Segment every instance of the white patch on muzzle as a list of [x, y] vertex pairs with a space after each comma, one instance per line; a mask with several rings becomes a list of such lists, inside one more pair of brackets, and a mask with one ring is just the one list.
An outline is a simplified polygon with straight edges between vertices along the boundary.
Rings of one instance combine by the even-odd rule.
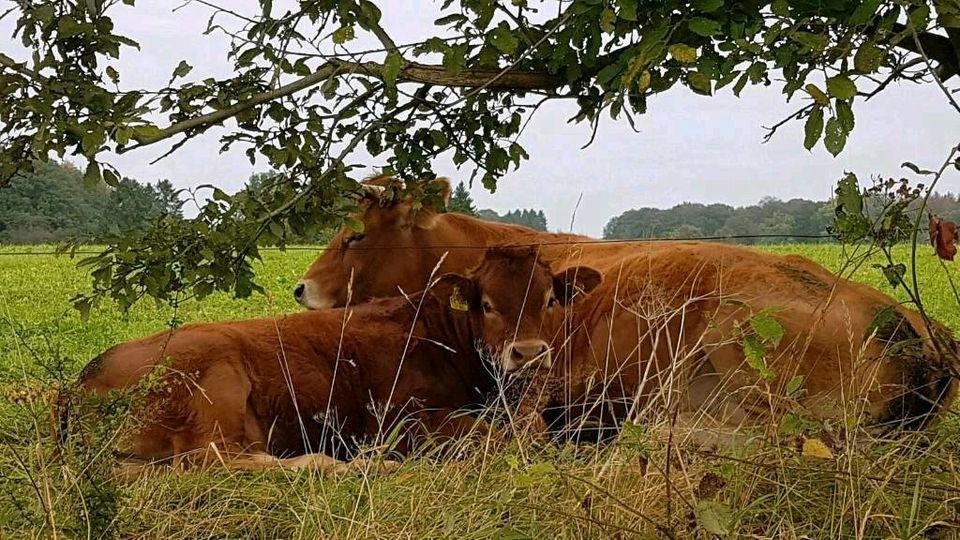
[[523, 341], [516, 341], [504, 347], [500, 355], [501, 364], [505, 373], [512, 373], [524, 370], [532, 370], [549, 369], [552, 365], [552, 352], [547, 343], [541, 340], [527, 340]]
[[294, 292], [295, 300], [303, 307], [310, 310], [317, 310], [330, 308], [335, 305], [335, 301], [331, 298], [319, 295], [316, 291], [314, 286], [308, 281], [301, 280], [295, 287]]

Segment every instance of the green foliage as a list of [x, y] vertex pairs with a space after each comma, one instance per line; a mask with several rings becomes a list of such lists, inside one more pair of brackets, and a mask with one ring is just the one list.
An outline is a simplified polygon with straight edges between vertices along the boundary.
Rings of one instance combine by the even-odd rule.
[[748, 365], [759, 373], [764, 380], [771, 381], [776, 378], [776, 374], [767, 364], [767, 355], [770, 350], [777, 347], [785, 333], [785, 328], [774, 316], [775, 311], [767, 309], [753, 315], [748, 321], [748, 327], [740, 326], [743, 352]]
[[0, 243], [21, 244], [44, 242], [59, 242], [74, 239], [85, 241], [101, 241], [111, 236], [149, 227], [162, 216], [180, 217], [182, 201], [170, 182], [163, 179], [155, 185], [141, 184], [130, 178], [120, 179], [111, 186], [96, 185], [85, 189], [83, 175], [68, 162], [60, 163], [38, 163], [33, 172], [0, 191]]
[[459, 213], [472, 216], [477, 216], [477, 210], [470, 195], [468, 190], [463, 182], [459, 182], [452, 195], [447, 206], [448, 211]]
[[[222, 148], [242, 147], [251, 161], [278, 171], [283, 179], [267, 200], [210, 193], [216, 201], [183, 227], [165, 232], [182, 238], [162, 241], [159, 234], [145, 234], [138, 239], [183, 247], [199, 241], [210, 257], [231, 262], [217, 272], [245, 272], [258, 242], [270, 244], [332, 226], [356, 208], [355, 151], [362, 147], [381, 165], [407, 179], [431, 178], [434, 159], [447, 154], [458, 166], [468, 164], [487, 189], [529, 157], [517, 136], [542, 99], [574, 99], [579, 109], [573, 120], [595, 125], [604, 113], [633, 122], [657, 95], [682, 85], [699, 94], [712, 95], [729, 86], [737, 96], [747, 86], [780, 83], [787, 100], [804, 88], [816, 105], [807, 113], [805, 145], [812, 149], [819, 140], [834, 156], [843, 149], [854, 125], [853, 104], [886, 80], [916, 79], [919, 40], [943, 81], [957, 74], [957, 55], [943, 28], [955, 29], [959, 10], [953, 0], [784, 1], [734, 2], [723, 0], [660, 2], [577, 0], [529, 9], [526, 2], [447, 0], [438, 7], [436, 35], [424, 35], [414, 44], [397, 46], [375, 0], [301, 1], [288, 13], [275, 13], [272, 0], [232, 17], [211, 17], [206, 31], [233, 35], [225, 78], [205, 77], [180, 58], [152, 68], [167, 70], [173, 75], [165, 87], [140, 89], [123, 88], [124, 76], [114, 63], [120, 54], [136, 55], [140, 45], [121, 34], [113, 15], [138, 9], [134, 1], [43, 0], [17, 3], [10, 12], [22, 50], [0, 56], [0, 120], [6, 129], [0, 139], [0, 186], [54, 156], [78, 155], [87, 161], [86, 184], [118, 185], [124, 176], [107, 157], [175, 139], [174, 149], [216, 126], [223, 127]], [[176, 266], [206, 261], [174, 250], [165, 268], [132, 262], [154, 279]], [[216, 276], [217, 284], [235, 283], [238, 295], [252, 287], [244, 276]], [[186, 289], [207, 278], [206, 272], [182, 272]], [[117, 299], [127, 273], [119, 275], [118, 287], [100, 290]], [[106, 255], [91, 270], [102, 271], [116, 259]], [[165, 249], [160, 244], [143, 246], [143, 256]], [[825, 92], [815, 87], [822, 73], [829, 73]], [[370, 49], [362, 36], [379, 40], [382, 50]], [[422, 195], [423, 185], [409, 181], [410, 194]], [[142, 252], [113, 246], [136, 260]], [[318, 55], [293, 54], [297, 50], [320, 50]]]
[[[803, 238], [802, 236], [840, 235], [834, 220], [839, 215], [847, 240], [868, 229], [867, 217], [857, 214], [857, 207], [864, 211], [864, 204], [873, 216], [890, 204], [901, 183], [860, 194], [853, 176], [853, 180], [843, 182], [834, 201], [812, 201], [801, 199], [786, 201], [766, 197], [757, 205], [736, 208], [722, 204], [683, 203], [669, 209], [643, 208], [629, 210], [611, 219], [604, 228], [604, 238], [613, 239], [654, 238], [695, 238], [761, 234], [784, 235], [772, 238], [736, 238], [737, 243], [752, 244], [768, 244], [786, 241], [819, 243], [827, 240], [820, 238]], [[927, 210], [948, 220], [960, 221], [960, 195], [949, 193], [933, 193], [928, 201]], [[916, 219], [917, 203], [911, 199], [904, 207], [899, 219], [891, 219], [886, 226], [893, 242], [905, 241], [911, 226], [910, 220]], [[795, 239], [788, 235], [799, 235]]]
[[[830, 222], [826, 209], [829, 203], [794, 199], [786, 202], [771, 198], [764, 198], [759, 205], [736, 208], [722, 204], [684, 203], [669, 209], [643, 208], [631, 210], [611, 219], [604, 228], [604, 238], [613, 239], [646, 238], [693, 238], [756, 234], [813, 235], [824, 235]], [[775, 243], [784, 239], [747, 238], [739, 241], [746, 243]], [[797, 238], [798, 242], [810, 242], [818, 240]]]
[[[830, 230], [838, 239], [846, 243], [856, 243], [870, 240], [884, 249], [911, 239], [915, 226], [922, 185], [911, 188], [907, 179], [878, 179], [869, 189], [861, 189], [857, 176], [850, 173], [839, 180], [835, 191], [836, 197], [835, 218]], [[931, 195], [928, 201], [934, 201], [926, 210], [936, 209], [944, 211], [944, 216], [955, 216], [959, 213], [957, 208], [945, 202], [955, 199], [953, 195]], [[887, 273], [889, 279], [894, 274]]]
[[542, 210], [526, 209], [520, 209], [512, 210], [502, 215], [490, 209], [482, 209], [477, 212], [477, 217], [489, 221], [521, 225], [539, 231], [547, 231], [547, 220], [545, 215]]
[[[292, 227], [285, 227], [278, 221], [270, 222], [271, 235], [262, 238], [260, 243], [264, 245], [309, 244], [325, 244], [332, 238], [336, 231], [331, 227], [320, 228], [307, 226], [297, 228], [300, 232], [294, 231]], [[275, 172], [263, 172], [252, 174], [247, 180], [242, 195], [247, 197], [256, 204], [264, 204], [263, 201], [276, 197], [275, 191], [283, 184], [283, 176]], [[349, 222], [357, 221], [346, 218]]]

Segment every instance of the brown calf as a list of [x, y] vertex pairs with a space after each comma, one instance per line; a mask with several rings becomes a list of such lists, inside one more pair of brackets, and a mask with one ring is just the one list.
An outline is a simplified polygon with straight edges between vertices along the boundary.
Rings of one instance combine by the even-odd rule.
[[[569, 422], [588, 416], [608, 416], [615, 423], [638, 413], [658, 395], [697, 415], [706, 413], [733, 425], [766, 420], [782, 410], [767, 397], [784, 393], [785, 386], [796, 374], [804, 379], [800, 404], [822, 418], [840, 418], [863, 413], [874, 423], [921, 428], [947, 408], [958, 386], [950, 374], [957, 364], [954, 341], [943, 327], [933, 324], [933, 336], [918, 314], [876, 290], [839, 277], [804, 257], [767, 254], [737, 246], [700, 242], [646, 242], [604, 245], [580, 236], [545, 233], [427, 208], [414, 212], [411, 199], [382, 200], [373, 192], [363, 202], [364, 235], [342, 230], [301, 279], [294, 296], [307, 308], [342, 304], [351, 285], [356, 299], [394, 294], [397, 289], [417, 290], [445, 253], [442, 271], [458, 271], [474, 264], [483, 251], [475, 248], [501, 244], [539, 245], [541, 256], [555, 268], [584, 263], [602, 273], [604, 285], [585, 302], [575, 305], [553, 376], [564, 387], [553, 401]], [[743, 340], [750, 334], [750, 318], [773, 311], [786, 331], [777, 344], [766, 347], [764, 362], [776, 377], [765, 382], [744, 356]], [[371, 182], [383, 185], [393, 180], [380, 177]], [[509, 371], [520, 364], [503, 363]]]
[[474, 419], [453, 413], [459, 409], [484, 402], [488, 393], [495, 389], [492, 357], [549, 359], [551, 340], [563, 316], [562, 304], [571, 300], [573, 286], [588, 289], [599, 282], [597, 273], [586, 267], [553, 275], [532, 249], [493, 249], [467, 275], [445, 274], [424, 292], [341, 309], [306, 312], [276, 318], [189, 325], [116, 346], [97, 357], [82, 371], [79, 387], [100, 395], [134, 386], [152, 372], [152, 383], [134, 410], [135, 428], [126, 433], [123, 451], [131, 458], [151, 462], [181, 459], [192, 454], [195, 460], [210, 461], [212, 451], [234, 468], [257, 468], [274, 464], [293, 467], [343, 468], [326, 454], [341, 458], [351, 458], [360, 442], [378, 442], [400, 424], [405, 434], [396, 450], [403, 454], [428, 437], [458, 437], [471, 429]]

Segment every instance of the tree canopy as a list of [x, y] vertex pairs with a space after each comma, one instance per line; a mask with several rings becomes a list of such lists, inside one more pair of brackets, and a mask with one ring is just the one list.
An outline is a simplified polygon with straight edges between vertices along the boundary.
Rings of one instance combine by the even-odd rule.
[[37, 165], [26, 177], [16, 181], [0, 194], [0, 243], [22, 244], [59, 242], [74, 238], [83, 241], [110, 241], [112, 237], [146, 229], [163, 216], [180, 217], [182, 202], [169, 180], [162, 180], [155, 185], [143, 184], [128, 178], [121, 179], [116, 187], [98, 186], [86, 190], [82, 184], [82, 173], [70, 163], [50, 163]]
[[[766, 197], [759, 204], [735, 208], [724, 204], [684, 203], [669, 209], [643, 208], [629, 210], [611, 219], [604, 229], [604, 239], [655, 238], [686, 238], [752, 236], [748, 238], [731, 238], [739, 243], [821, 242], [834, 222], [835, 201], [813, 201], [802, 199], [794, 199], [787, 201]], [[951, 193], [941, 194], [934, 193], [927, 202], [926, 210], [951, 221], [960, 220], [960, 196]], [[875, 209], [874, 214], [878, 214], [883, 202], [868, 198], [865, 202]], [[918, 206], [915, 202], [909, 210], [914, 220]], [[770, 234], [769, 238], [755, 237]]]
[[[259, 242], [284, 244], [286, 236], [337, 222], [356, 208], [358, 150], [365, 150], [383, 170], [411, 179], [432, 177], [431, 163], [442, 154], [471, 169], [488, 189], [527, 157], [520, 137], [528, 119], [548, 100], [573, 100], [579, 108], [573, 120], [596, 128], [604, 115], [630, 122], [654, 105], [656, 95], [681, 86], [704, 96], [729, 89], [737, 95], [746, 85], [781, 85], [785, 98], [802, 101], [789, 119], [804, 122], [807, 149], [821, 143], [832, 154], [840, 153], [854, 125], [854, 108], [899, 79], [937, 83], [960, 112], [950, 88], [960, 65], [960, 7], [955, 0], [576, 0], [552, 1], [446, 0], [438, 7], [437, 31], [412, 43], [397, 43], [375, 0], [260, 0], [257, 12], [241, 13], [225, 2], [196, 2], [210, 9], [209, 32], [226, 32], [233, 40], [227, 59], [233, 75], [222, 79], [193, 72], [190, 64], [172, 59], [170, 83], [160, 88], [127, 88], [116, 58], [137, 54], [138, 44], [113, 23], [116, 10], [136, 10], [135, 0], [39, 0], [15, 3], [6, 16], [17, 17], [15, 34], [26, 51], [0, 54], [0, 186], [52, 156], [79, 156], [87, 160], [85, 183], [118, 186], [123, 175], [111, 158], [166, 141], [173, 151], [216, 126], [224, 127], [223, 148], [242, 147], [251, 161], [278, 170], [282, 179], [266, 196], [254, 197], [245, 191], [232, 196], [213, 186], [197, 217], [119, 240], [89, 263], [99, 270], [93, 294], [106, 294], [127, 305], [146, 293], [166, 300], [224, 289], [243, 296], [257, 289], [250, 264]], [[417, 197], [434, 198], [427, 182], [407, 182], [405, 189]]]
[[453, 192], [447, 205], [447, 210], [473, 216], [477, 216], [477, 210], [469, 193], [464, 183], [461, 180], [457, 185]]

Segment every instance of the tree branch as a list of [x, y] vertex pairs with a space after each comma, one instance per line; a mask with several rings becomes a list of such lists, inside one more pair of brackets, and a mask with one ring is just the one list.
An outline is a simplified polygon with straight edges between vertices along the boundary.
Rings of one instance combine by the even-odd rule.
[[[159, 142], [184, 132], [219, 124], [243, 111], [268, 102], [294, 94], [336, 76], [364, 75], [384, 80], [384, 64], [373, 62], [350, 62], [342, 60], [331, 60], [320, 66], [314, 73], [275, 89], [255, 95], [249, 99], [225, 108], [171, 125], [153, 136], [136, 138], [138, 144], [117, 150], [121, 154]], [[481, 88], [502, 91], [515, 91], [558, 88], [564, 84], [563, 77], [545, 72], [485, 69], [464, 70], [458, 73], [450, 73], [443, 66], [410, 63], [400, 71], [396, 81], [450, 87]]]

